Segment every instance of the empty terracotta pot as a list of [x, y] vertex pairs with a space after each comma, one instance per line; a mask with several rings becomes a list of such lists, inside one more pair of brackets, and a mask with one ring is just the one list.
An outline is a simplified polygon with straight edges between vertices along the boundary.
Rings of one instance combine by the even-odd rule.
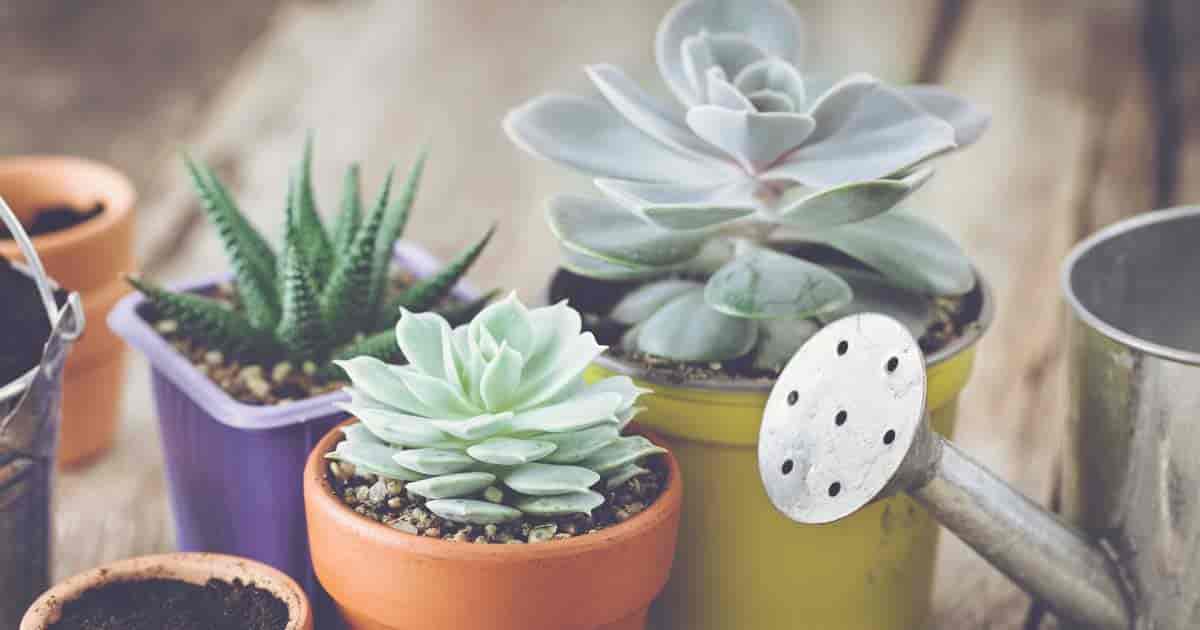
[[[33, 237], [33, 242], [49, 274], [65, 288], [81, 293], [87, 321], [102, 322], [105, 315], [128, 290], [120, 275], [134, 269], [134, 206], [136, 195], [131, 181], [121, 173], [105, 165], [85, 159], [66, 156], [23, 156], [0, 158], [0, 193], [28, 228], [38, 210], [56, 206], [69, 206], [83, 211], [101, 203], [105, 209], [97, 216], [68, 228]], [[104, 453], [111, 446], [115, 432], [124, 375], [124, 345], [106, 326], [89, 325], [67, 361], [64, 386], [63, 415], [59, 445], [59, 464], [68, 467], [82, 464]], [[0, 239], [0, 255], [17, 260], [21, 258], [14, 241]]]
[[648, 509], [618, 526], [570, 539], [519, 545], [477, 544], [422, 537], [401, 532], [358, 515], [333, 496], [327, 478], [327, 461], [323, 457], [343, 438], [336, 428], [320, 441], [308, 459], [304, 475], [304, 491], [313, 564], [318, 579], [333, 598], [350, 630], [606, 630], [644, 630], [649, 604], [665, 585], [672, 561], [682, 501], [682, 491], [677, 461], [669, 454], [669, 477], [666, 490]]
[[288, 608], [289, 622], [285, 630], [312, 630], [313, 624], [310, 605], [303, 591], [296, 582], [281, 572], [266, 565], [242, 558], [217, 554], [193, 553], [173, 553], [140, 557], [116, 562], [77, 575], [57, 585], [38, 598], [22, 619], [19, 630], [43, 630], [60, 619], [64, 604], [76, 598], [91, 589], [115, 582], [155, 579], [171, 579], [201, 585], [213, 578], [227, 582], [237, 579], [267, 591], [282, 601]]

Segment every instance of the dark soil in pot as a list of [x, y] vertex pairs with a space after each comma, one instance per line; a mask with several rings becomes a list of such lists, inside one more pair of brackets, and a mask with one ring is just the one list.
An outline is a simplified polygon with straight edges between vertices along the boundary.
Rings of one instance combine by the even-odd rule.
[[[24, 225], [29, 237], [34, 237], [68, 229], [99, 216], [104, 210], [104, 205], [98, 202], [90, 208], [81, 210], [66, 204], [46, 207], [36, 210], [33, 214], [33, 218]], [[5, 226], [0, 226], [0, 239], [12, 239], [12, 235]]]
[[372, 474], [358, 474], [349, 463], [329, 462], [326, 478], [333, 493], [345, 505], [359, 514], [400, 531], [415, 535], [467, 543], [525, 544], [567, 539], [599, 531], [629, 520], [649, 508], [667, 487], [669, 471], [666, 462], [656, 455], [641, 464], [651, 472], [633, 478], [609, 490], [602, 479], [593, 489], [605, 496], [605, 503], [588, 515], [577, 514], [551, 518], [528, 517], [504, 523], [485, 526], [446, 521], [424, 508], [424, 499], [406, 492], [404, 482], [379, 478]]
[[[583, 315], [584, 328], [592, 332], [600, 343], [609, 346], [608, 355], [642, 366], [654, 379], [670, 383], [681, 383], [702, 381], [758, 380], [764, 383], [773, 382], [779, 372], [754, 367], [751, 354], [731, 361], [694, 363], [676, 361], [625, 349], [620, 341], [629, 327], [608, 317], [614, 306], [627, 294], [643, 285], [645, 281], [619, 282], [593, 279], [561, 268], [552, 277], [548, 291], [549, 303], [565, 299]], [[918, 340], [925, 354], [932, 354], [948, 346], [977, 324], [982, 313], [984, 296], [982, 287], [978, 285], [970, 293], [958, 298], [935, 298], [935, 321]], [[870, 270], [856, 260], [828, 247], [816, 245], [795, 245], [785, 249], [788, 253], [803, 259], [823, 264], [866, 270]], [[705, 278], [689, 278], [703, 282]]]
[[202, 586], [177, 580], [149, 579], [138, 581], [112, 582], [87, 591], [77, 598], [64, 604], [61, 618], [46, 630], [284, 630], [289, 622], [288, 606], [269, 592], [238, 580], [231, 583], [215, 579]]
[[[0, 310], [0, 364], [0, 385], [6, 384], [21, 376], [40, 362], [46, 341], [50, 333], [49, 321], [35, 283], [30, 277], [19, 271], [6, 258], [0, 257], [0, 304], [4, 305]], [[56, 299], [60, 305], [66, 301], [66, 291], [56, 291]]]

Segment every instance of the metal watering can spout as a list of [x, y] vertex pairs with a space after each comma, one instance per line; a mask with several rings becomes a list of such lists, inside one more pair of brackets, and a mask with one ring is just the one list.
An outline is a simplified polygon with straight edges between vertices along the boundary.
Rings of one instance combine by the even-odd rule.
[[876, 501], [904, 491], [924, 506], [930, 514], [1026, 591], [1046, 602], [1059, 616], [1087, 628], [1122, 630], [1132, 627], [1131, 603], [1118, 566], [1104, 549], [1069, 524], [1022, 495], [932, 429], [926, 418], [926, 377], [924, 357], [915, 339], [903, 325], [884, 315], [860, 313], [827, 325], [803, 346], [784, 369], [769, 397], [760, 431], [758, 457], [761, 480], [771, 501], [789, 519], [806, 524], [830, 523], [844, 518]]

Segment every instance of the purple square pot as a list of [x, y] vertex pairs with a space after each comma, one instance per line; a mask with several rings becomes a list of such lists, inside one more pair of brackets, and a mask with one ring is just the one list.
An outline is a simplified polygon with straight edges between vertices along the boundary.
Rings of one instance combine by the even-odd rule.
[[[348, 398], [340, 392], [275, 406], [254, 406], [236, 401], [200, 372], [136, 312], [144, 300], [138, 293], [123, 298], [108, 316], [108, 325], [149, 360], [152, 370], [152, 383], [159, 419], [178, 548], [183, 551], [207, 551], [242, 556], [263, 562], [286, 572], [313, 593], [316, 585], [310, 566], [302, 492], [302, 473], [307, 455], [319, 439], [347, 416], [333, 405]], [[432, 274], [440, 265], [427, 251], [403, 241], [396, 246], [395, 263], [420, 277]], [[176, 286], [178, 290], [192, 291], [211, 287], [227, 275]], [[474, 299], [479, 292], [462, 283], [453, 290], [458, 297]]]

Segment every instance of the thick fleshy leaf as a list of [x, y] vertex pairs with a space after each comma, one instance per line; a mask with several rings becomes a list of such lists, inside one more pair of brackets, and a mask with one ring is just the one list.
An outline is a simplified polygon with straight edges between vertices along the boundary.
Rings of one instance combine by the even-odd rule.
[[516, 394], [519, 386], [522, 381], [522, 371], [525, 361], [521, 354], [510, 347], [506, 338], [495, 357], [488, 363], [483, 372], [479, 387], [480, 395], [486, 408], [490, 411], [496, 412], [508, 409]]
[[622, 485], [635, 477], [651, 473], [651, 471], [635, 464], [627, 464], [612, 472], [605, 482], [605, 485], [609, 490], [618, 488]]
[[713, 148], [696, 137], [686, 125], [680, 112], [671, 108], [644, 91], [618, 67], [608, 64], [586, 66], [586, 72], [599, 91], [618, 112], [640, 130], [666, 145], [690, 153], [714, 158], [718, 157]]
[[717, 65], [707, 69], [707, 98], [708, 104], [718, 107], [738, 111], [754, 111], [754, 104], [734, 86], [727, 78], [725, 71]]
[[579, 336], [582, 331], [582, 318], [578, 312], [569, 306], [565, 299], [553, 305], [529, 310], [529, 321], [535, 336], [533, 347], [525, 367], [524, 379], [528, 381], [541, 381], [555, 370], [564, 352]]
[[426, 475], [444, 475], [467, 471], [480, 465], [473, 458], [460, 451], [430, 448], [391, 451], [393, 460], [399, 465]]
[[590, 384], [583, 388], [579, 395], [588, 396], [604, 393], [614, 393], [620, 395], [622, 399], [618, 409], [626, 409], [632, 406], [642, 394], [651, 394], [651, 390], [639, 388], [630, 377], [622, 375], [609, 377]]
[[519, 401], [516, 409], [523, 411], [532, 409], [558, 397], [575, 385], [582, 373], [592, 361], [607, 348], [597, 343], [593, 333], [585, 332], [573, 338], [544, 360], [535, 365], [531, 363], [530, 367], [526, 370], [527, 378], [522, 379], [523, 384], [515, 399]]
[[609, 314], [610, 318], [618, 322], [628, 325], [635, 325], [644, 321], [672, 300], [687, 292], [694, 291], [703, 287], [700, 282], [676, 279], [669, 279], [658, 282], [648, 283], [630, 292], [617, 303]]
[[550, 496], [543, 496], [523, 497], [515, 502], [516, 508], [525, 513], [537, 516], [553, 516], [573, 514], [589, 514], [604, 503], [604, 495], [590, 491], [579, 492]]
[[621, 409], [623, 399], [621, 394], [608, 391], [602, 391], [592, 394], [581, 394], [559, 403], [534, 408], [517, 414], [512, 421], [513, 431], [537, 431], [555, 433], [580, 430], [605, 423], [615, 423], [614, 414]]
[[467, 454], [479, 461], [500, 466], [515, 466], [537, 461], [554, 452], [557, 446], [551, 442], [529, 439], [503, 438], [499, 437], [488, 439], [472, 446], [467, 449]]
[[603, 476], [613, 473], [627, 464], [638, 462], [652, 455], [666, 452], [666, 450], [655, 445], [642, 435], [622, 437], [583, 460], [579, 465], [595, 471]]
[[463, 420], [429, 420], [430, 424], [444, 432], [457, 438], [465, 440], [477, 440], [484, 439], [509, 430], [513, 414], [509, 412], [495, 414], [486, 414]]
[[843, 308], [823, 319], [830, 321], [858, 313], [880, 313], [888, 315], [900, 322], [917, 338], [923, 337], [936, 317], [936, 309], [934, 299], [927, 294], [896, 287], [879, 274], [862, 270], [843, 268], [832, 269], [851, 285], [854, 295], [853, 300]]
[[933, 168], [925, 166], [899, 179], [889, 179], [855, 182], [806, 194], [794, 200], [785, 195], [779, 215], [782, 222], [802, 230], [815, 231], [867, 219], [887, 211], [921, 187], [933, 174]]
[[618, 428], [623, 431], [636, 416], [647, 409], [645, 406], [633, 406], [617, 413]]
[[[819, 89], [807, 92], [810, 99], [806, 104], [809, 115], [815, 120], [817, 127], [808, 140], [812, 143], [823, 141], [841, 130], [851, 119], [863, 100], [881, 83], [877, 78], [865, 73], [854, 73], [841, 78], [824, 82], [808, 77], [805, 84]], [[827, 83], [827, 87], [819, 90], [821, 83]]]
[[600, 481], [600, 475], [586, 468], [579, 467], [538, 463], [528, 463], [515, 468], [502, 477], [505, 485], [522, 494], [540, 496], [557, 495], [572, 492], [588, 491], [592, 486]]
[[366, 442], [380, 444], [385, 444], [385, 442], [379, 438], [363, 423], [359, 422], [354, 424], [341, 427], [341, 432], [343, 433], [346, 442]]
[[423, 372], [436, 378], [449, 378], [453, 383], [458, 384], [458, 371], [452, 349], [449, 344], [450, 328], [448, 324], [441, 316], [434, 313], [413, 313], [403, 308], [395, 329], [396, 338], [399, 348], [410, 365]]
[[754, 347], [757, 337], [758, 324], [752, 320], [730, 316], [715, 310], [706, 303], [703, 289], [698, 289], [679, 296], [660, 309], [640, 326], [635, 341], [635, 350], [680, 361], [723, 361], [743, 356]]
[[546, 215], [551, 229], [563, 244], [584, 254], [602, 259], [612, 263], [636, 268], [648, 266], [667, 266], [683, 262], [696, 256], [709, 235], [705, 233], [669, 231], [649, 224], [627, 209], [622, 208], [607, 200], [587, 197], [562, 195], [554, 198], [549, 202]]
[[757, 111], [762, 112], [792, 112], [797, 110], [797, 104], [789, 97], [783, 93], [770, 90], [761, 90], [747, 95], [747, 97]]
[[892, 88], [884, 85], [878, 85], [868, 91], [848, 113], [848, 119], [831, 135], [818, 139], [822, 128], [802, 147], [790, 154], [783, 162], [771, 169], [764, 177], [790, 180], [815, 188], [834, 186], [857, 181], [880, 179], [908, 169], [914, 165], [956, 147], [953, 127], [939, 118], [925, 112]]
[[762, 48], [766, 54], [794, 62], [798, 60], [803, 41], [799, 16], [791, 4], [780, 0], [745, 0], [734, 4], [723, 0], [691, 0], [677, 5], [664, 18], [659, 26], [655, 43], [656, 59], [660, 72], [678, 99], [689, 106], [701, 103], [703, 93], [697, 93], [688, 80], [684, 65], [683, 40], [704, 31], [711, 33], [741, 33]]
[[793, 64], [777, 57], [771, 57], [760, 60], [745, 67], [734, 79], [734, 83], [739, 91], [747, 95], [762, 94], [776, 94], [773, 98], [778, 99], [791, 106], [786, 111], [794, 111], [806, 101], [806, 92], [803, 78]]
[[405, 486], [409, 492], [431, 500], [455, 498], [470, 496], [478, 493], [494, 483], [497, 479], [495, 475], [487, 472], [466, 472], [439, 476], [409, 483]]
[[806, 319], [761, 320], [759, 342], [754, 352], [753, 363], [755, 368], [771, 371], [780, 371], [806, 341], [820, 329], [820, 325], [812, 320]]
[[961, 148], [974, 143], [988, 128], [991, 116], [989, 112], [942, 88], [934, 85], [919, 84], [899, 87], [900, 93], [912, 100], [923, 109], [947, 122], [954, 127], [956, 144]]
[[709, 279], [704, 292], [705, 299], [712, 308], [735, 317], [758, 319], [791, 318], [804, 318], [831, 312], [849, 303], [852, 296], [849, 285], [837, 275], [818, 265], [784, 254], [765, 249], [756, 249], [731, 261]]
[[411, 392], [403, 380], [399, 378], [389, 365], [375, 358], [361, 356], [346, 360], [335, 361], [336, 365], [343, 369], [356, 388], [371, 398], [385, 404], [416, 415], [431, 416], [437, 415], [438, 411], [423, 402]]
[[550, 433], [538, 435], [535, 439], [551, 442], [557, 445], [557, 449], [543, 460], [548, 463], [571, 464], [579, 462], [614, 441], [620, 436], [618, 427], [612, 423], [578, 431], [552, 434]]
[[367, 442], [355, 442], [343, 441], [338, 443], [334, 451], [326, 454], [326, 458], [349, 463], [354, 465], [360, 472], [367, 472], [388, 478], [406, 481], [417, 481], [425, 477], [416, 471], [400, 465], [393, 458], [394, 448], [384, 445]]
[[426, 502], [426, 507], [435, 514], [444, 519], [456, 522], [463, 522], [480, 525], [500, 523], [515, 520], [521, 518], [522, 512], [515, 508], [486, 501], [466, 499], [439, 499]]
[[593, 183], [610, 199], [641, 215], [656, 226], [668, 230], [700, 230], [714, 227], [749, 216], [755, 213], [761, 204], [754, 195], [758, 183], [748, 177], [737, 181], [713, 185], [693, 186], [598, 179]]
[[675, 150], [647, 135], [628, 121], [608, 103], [597, 99], [561, 94], [547, 94], [533, 99], [508, 113], [504, 121], [504, 129], [514, 143], [533, 155], [558, 162], [595, 176], [646, 181], [677, 181], [699, 183], [719, 181], [728, 177], [733, 170], [732, 166], [722, 160], [698, 157]]
[[614, 264], [605, 260], [584, 254], [562, 245], [562, 267], [574, 273], [587, 277], [601, 280], [618, 281], [643, 280], [662, 276], [671, 272], [674, 267], [642, 266], [631, 266]]
[[771, 166], [782, 157], [801, 146], [815, 128], [814, 119], [805, 114], [786, 112], [771, 112], [737, 111], [711, 105], [689, 108], [686, 119], [689, 126], [697, 135], [723, 150], [751, 172], [758, 172]]
[[734, 76], [748, 65], [764, 57], [765, 53], [751, 40], [740, 34], [734, 33], [711, 34], [707, 32], [700, 32], [692, 36], [685, 38], [682, 44], [683, 67], [688, 83], [700, 101], [712, 103], [713, 92], [711, 82], [715, 80], [726, 81]]
[[409, 365], [390, 367], [390, 371], [401, 379], [409, 391], [429, 409], [437, 410], [437, 412], [429, 415], [442, 415], [451, 414], [464, 417], [471, 417], [486, 411], [473, 404], [458, 387], [440, 378], [432, 377]]
[[485, 329], [495, 340], [502, 340], [511, 348], [524, 356], [529, 356], [533, 351], [536, 334], [530, 320], [530, 311], [520, 301], [514, 292], [510, 292], [505, 298], [486, 307], [469, 325], [472, 334], [478, 336]]
[[933, 225], [906, 211], [894, 210], [868, 220], [841, 226], [806, 236], [809, 240], [827, 244], [863, 262], [881, 273], [897, 286], [938, 295], [963, 295], [974, 287], [975, 277], [968, 258], [951, 238]]
[[357, 388], [345, 388], [351, 396], [350, 403], [337, 403], [338, 407], [357, 418], [377, 437], [389, 443], [407, 446], [433, 446], [454, 440], [451, 436], [441, 431], [431, 424], [427, 418], [421, 416], [405, 414], [400, 409], [378, 401], [364, 395]]

